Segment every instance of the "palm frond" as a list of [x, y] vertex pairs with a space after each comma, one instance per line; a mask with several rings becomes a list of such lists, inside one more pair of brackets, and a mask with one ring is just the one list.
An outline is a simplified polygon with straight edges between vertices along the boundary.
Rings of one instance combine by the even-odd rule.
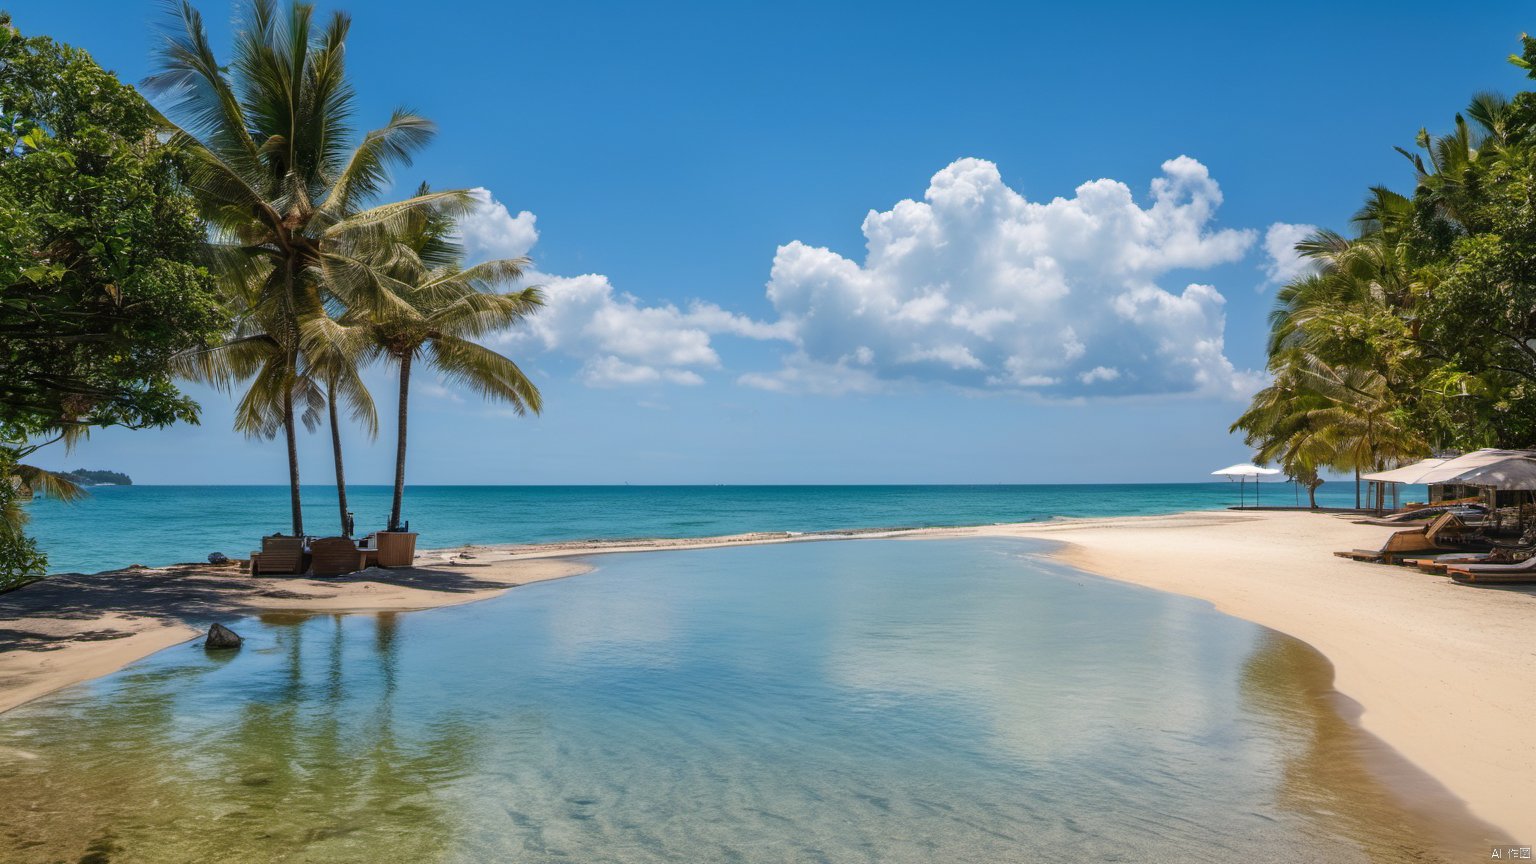
[[24, 488], [64, 502], [72, 502], [88, 496], [87, 490], [74, 480], [62, 474], [24, 464], [15, 464], [15, 475]]
[[472, 342], [443, 334], [427, 345], [428, 359], [444, 378], [487, 397], [508, 403], [517, 414], [522, 415], [530, 411], [538, 415], [542, 409], [542, 398], [538, 389], [514, 361], [496, 352]]

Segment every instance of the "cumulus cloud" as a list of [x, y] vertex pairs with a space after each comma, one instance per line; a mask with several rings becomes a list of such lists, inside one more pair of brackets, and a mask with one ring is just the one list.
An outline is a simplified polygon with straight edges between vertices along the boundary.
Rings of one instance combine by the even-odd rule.
[[796, 240], [778, 248], [766, 293], [796, 343], [778, 372], [747, 374], [739, 382], [764, 389], [846, 392], [896, 381], [943, 382], [965, 387], [1042, 392], [1049, 395], [1243, 392], [1252, 386], [1251, 377], [1235, 369], [1223, 352], [1224, 297], [1210, 285], [1191, 284], [1173, 293], [1157, 283], [1173, 271], [1205, 269], [1240, 260], [1254, 243], [1256, 232], [1213, 227], [1222, 192], [1201, 162], [1182, 156], [1163, 163], [1144, 206], [1121, 181], [1102, 179], [1080, 185], [1073, 197], [1033, 203], [1006, 185], [993, 162], [970, 158], [958, 160], [934, 175], [922, 201], [903, 200], [887, 211], [870, 211], [863, 224], [867, 252], [862, 262]]
[[715, 335], [728, 334], [753, 339], [787, 338], [791, 331], [782, 324], [767, 324], [728, 312], [715, 304], [696, 302], [684, 309], [671, 304], [647, 305], [631, 294], [617, 292], [606, 276], [595, 274], [565, 277], [534, 273], [528, 278], [546, 288], [547, 305], [511, 338], [532, 340], [546, 350], [557, 351], [585, 360], [581, 377], [594, 387], [664, 382], [688, 385], [704, 383], [699, 371], [719, 369], [722, 363], [712, 341]]
[[[863, 220], [866, 253], [861, 261], [795, 240], [778, 248], [766, 290], [778, 320], [761, 321], [710, 303], [650, 303], [615, 288], [606, 275], [530, 272], [528, 280], [546, 286], [547, 307], [503, 340], [577, 358], [588, 386], [695, 385], [724, 366], [716, 344], [722, 336], [787, 343], [778, 369], [738, 373], [736, 383], [760, 389], [838, 395], [933, 383], [985, 390], [1033, 392], [1055, 397], [1190, 393], [1241, 395], [1251, 391], [1256, 376], [1235, 368], [1224, 352], [1225, 299], [1214, 286], [1194, 281], [1165, 287], [1174, 276], [1239, 261], [1254, 247], [1258, 232], [1217, 227], [1222, 190], [1201, 162], [1182, 156], [1165, 162], [1141, 201], [1123, 182], [1105, 178], [1081, 184], [1071, 196], [1032, 202], [1004, 183], [994, 163], [960, 158], [933, 176], [922, 200], [904, 200]], [[476, 190], [483, 203], [460, 229], [474, 258], [524, 256], [539, 239], [534, 214], [513, 214], [485, 190]], [[1280, 255], [1312, 226], [1277, 224], [1264, 235], [1270, 279], [1287, 278], [1299, 265]]]
[[[663, 383], [694, 385], [704, 383], [700, 370], [718, 369], [722, 362], [711, 341], [715, 335], [726, 334], [757, 340], [790, 338], [792, 330], [784, 323], [762, 323], [710, 303], [696, 302], [683, 309], [671, 304], [648, 305], [632, 295], [616, 291], [607, 276], [596, 274], [562, 276], [533, 270], [527, 273], [526, 282], [544, 287], [547, 304], [523, 326], [502, 335], [501, 340], [563, 353], [584, 361], [580, 375], [588, 385], [605, 387]], [[515, 216], [486, 190], [476, 189], [481, 204], [459, 226], [471, 261], [527, 255], [539, 238], [534, 215], [524, 210]]]
[[1315, 225], [1283, 223], [1277, 222], [1269, 226], [1265, 234], [1263, 247], [1267, 260], [1264, 266], [1266, 281], [1259, 289], [1283, 284], [1315, 272], [1316, 266], [1314, 261], [1298, 255], [1295, 249], [1296, 244], [1318, 230]]
[[470, 191], [480, 204], [458, 222], [460, 237], [469, 260], [475, 261], [522, 257], [527, 255], [537, 241], [536, 216], [525, 210], [513, 216], [506, 206], [495, 200], [488, 188], [479, 187]]

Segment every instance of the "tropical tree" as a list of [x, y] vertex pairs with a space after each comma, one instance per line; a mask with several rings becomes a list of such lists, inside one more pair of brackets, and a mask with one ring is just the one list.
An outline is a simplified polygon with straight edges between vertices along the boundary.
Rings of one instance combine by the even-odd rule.
[[377, 434], [378, 422], [373, 400], [361, 377], [358, 362], [363, 355], [361, 342], [354, 338], [328, 341], [299, 356], [296, 368], [290, 365], [290, 358], [280, 338], [271, 335], [282, 323], [263, 320], [261, 302], [262, 286], [259, 279], [243, 283], [225, 273], [226, 299], [235, 321], [225, 342], [178, 356], [176, 370], [182, 376], [230, 392], [238, 381], [246, 385], [235, 411], [234, 428], [250, 437], [270, 440], [284, 430], [285, 402], [298, 408], [298, 420], [309, 431], [318, 429], [324, 416], [329, 421], [337, 483], [341, 533], [348, 533], [347, 504], [337, 405], [344, 402], [352, 419], [360, 423], [371, 437]]
[[203, 232], [176, 152], [156, 138], [159, 116], [140, 95], [94, 62], [86, 52], [41, 36], [25, 37], [0, 12], [0, 370], [0, 567], [0, 591], [44, 575], [47, 558], [25, 534], [22, 501], [35, 488], [68, 500], [79, 491], [64, 478], [23, 463], [41, 447], [61, 441], [67, 446], [100, 427], [151, 428], [197, 419], [197, 406], [174, 386], [171, 364], [176, 353], [214, 340], [224, 324], [210, 275], [201, 264]]
[[410, 218], [425, 213], [460, 214], [475, 203], [465, 191], [431, 192], [402, 202], [368, 207], [384, 189], [391, 169], [405, 164], [434, 135], [431, 122], [411, 112], [397, 108], [387, 124], [353, 141], [354, 92], [345, 75], [345, 45], [350, 19], [338, 11], [320, 26], [309, 4], [293, 2], [281, 13], [273, 0], [254, 0], [241, 7], [230, 64], [217, 61], [198, 11], [183, 0], [160, 51], [160, 70], [145, 83], [166, 99], [176, 133], [173, 140], [189, 164], [189, 182], [213, 235], [211, 254], [219, 275], [237, 291], [255, 290], [248, 303], [272, 354], [261, 363], [260, 392], [246, 394], [250, 427], [280, 429], [286, 442], [293, 532], [303, 534], [296, 428], [306, 403], [324, 406], [326, 385], [334, 385], [325, 357], [344, 352], [345, 332], [332, 314], [375, 315], [406, 314], [409, 306], [399, 293], [404, 287], [379, 262], [379, 252]]
[[[493, 260], [466, 267], [462, 266], [463, 253], [454, 236], [454, 220], [442, 214], [422, 211], [412, 215], [398, 238], [399, 251], [392, 271], [405, 303], [392, 309], [390, 314], [354, 322], [365, 331], [373, 353], [397, 365], [399, 385], [395, 476], [388, 530], [403, 530], [402, 507], [406, 462], [410, 383], [415, 364], [420, 361], [446, 379], [510, 405], [518, 415], [541, 412], [541, 394], [514, 361], [473, 341], [477, 338], [509, 328], [543, 305], [543, 293], [537, 286], [499, 292], [495, 288], [521, 279], [527, 258]], [[417, 197], [431, 195], [426, 186], [420, 187]]]
[[1323, 429], [1314, 421], [1312, 413], [1326, 406], [1326, 402], [1308, 387], [1295, 370], [1286, 370], [1255, 395], [1249, 408], [1232, 426], [1231, 431], [1246, 430], [1245, 443], [1255, 448], [1255, 460], [1263, 464], [1276, 463], [1289, 477], [1307, 486], [1311, 508], [1317, 508], [1316, 489], [1323, 483], [1319, 471], [1332, 465], [1337, 455], [1330, 443], [1322, 435]]

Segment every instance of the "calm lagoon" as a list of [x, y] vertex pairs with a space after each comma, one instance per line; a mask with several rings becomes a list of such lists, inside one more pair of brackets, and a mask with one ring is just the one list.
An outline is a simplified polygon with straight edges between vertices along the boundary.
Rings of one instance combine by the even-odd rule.
[[1039, 558], [1040, 543], [971, 539], [828, 542], [600, 557], [591, 575], [521, 588], [486, 603], [399, 615], [274, 616], [235, 622], [247, 645], [231, 656], [184, 645], [0, 716], [0, 859], [19, 862], [332, 861], [706, 862], [1438, 861], [1446, 834], [1430, 835], [1366, 769], [1369, 746], [1331, 707], [1326, 663], [1307, 646], [1194, 601], [1089, 576]]

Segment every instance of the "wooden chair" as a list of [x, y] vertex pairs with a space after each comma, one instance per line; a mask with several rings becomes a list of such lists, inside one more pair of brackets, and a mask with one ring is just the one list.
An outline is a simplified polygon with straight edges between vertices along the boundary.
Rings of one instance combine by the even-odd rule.
[[1525, 584], [1536, 583], [1536, 555], [1521, 562], [1506, 564], [1459, 564], [1448, 567], [1446, 574], [1456, 581], [1462, 583], [1507, 584]]
[[1445, 512], [1427, 526], [1395, 532], [1388, 537], [1380, 549], [1372, 550], [1359, 549], [1335, 552], [1336, 556], [1362, 561], [1383, 561], [1390, 564], [1412, 557], [1434, 557], [1428, 553], [1448, 551], [1448, 543], [1461, 538], [1467, 531], [1466, 523], [1455, 513]]
[[304, 537], [280, 535], [263, 537], [261, 551], [251, 553], [250, 570], [251, 575], [266, 575], [270, 574], [295, 575], [302, 573], [304, 569]]
[[310, 545], [311, 559], [310, 572], [316, 576], [333, 576], [355, 572], [365, 568], [366, 554], [348, 537], [327, 537], [313, 540]]

